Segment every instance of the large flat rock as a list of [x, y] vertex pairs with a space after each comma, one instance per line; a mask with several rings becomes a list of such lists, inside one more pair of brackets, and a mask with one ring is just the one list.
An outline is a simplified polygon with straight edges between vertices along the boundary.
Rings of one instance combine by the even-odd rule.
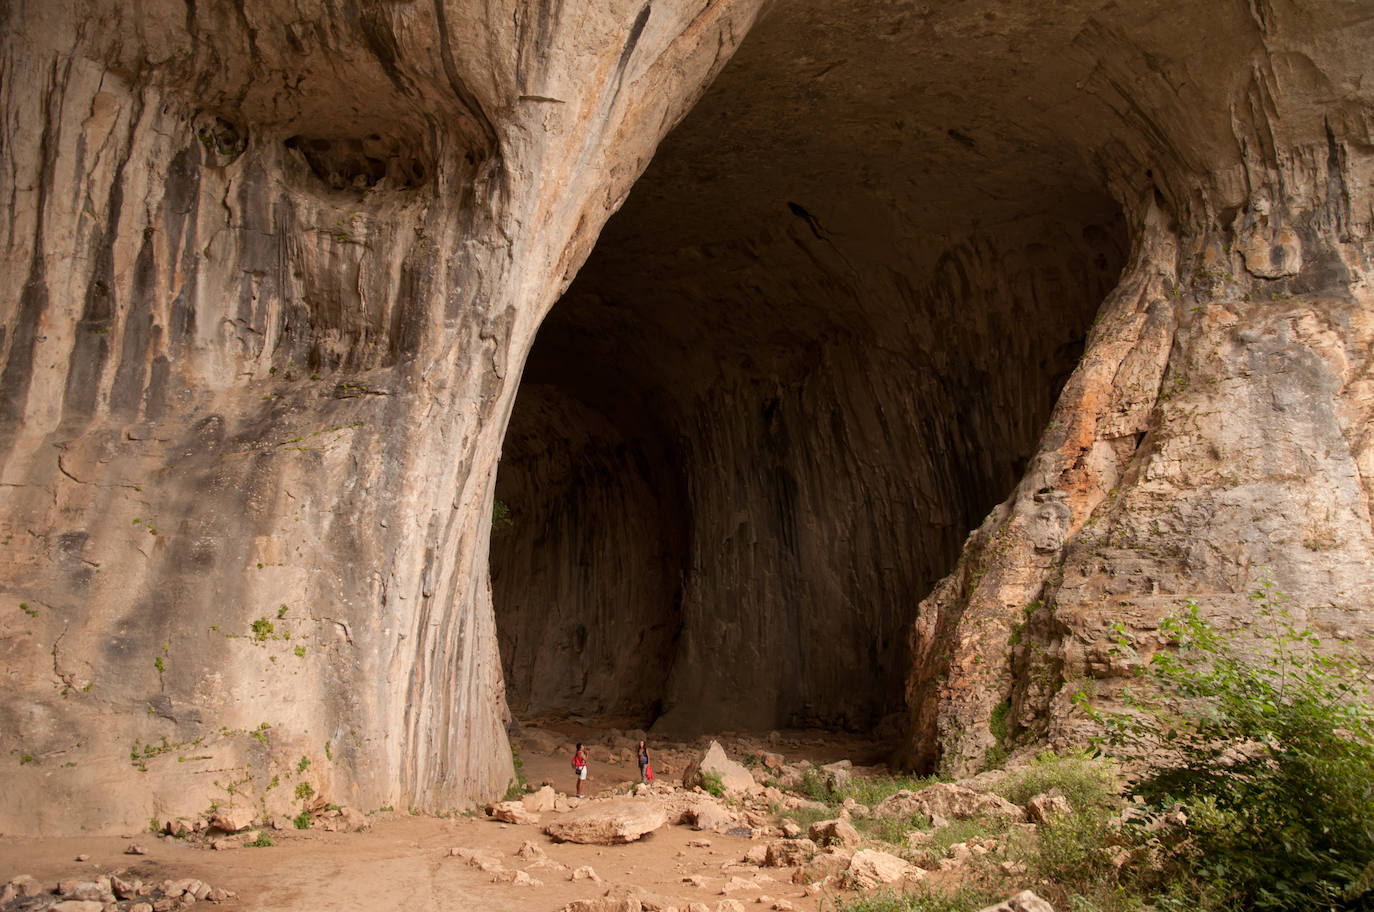
[[544, 828], [544, 832], [556, 840], [583, 844], [612, 845], [633, 842], [667, 823], [667, 813], [662, 804], [656, 801], [631, 798], [622, 798], [585, 805]]

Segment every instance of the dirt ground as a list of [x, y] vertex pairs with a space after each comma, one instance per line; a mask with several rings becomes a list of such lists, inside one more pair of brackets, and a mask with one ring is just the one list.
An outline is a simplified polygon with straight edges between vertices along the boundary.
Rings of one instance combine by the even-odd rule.
[[[274, 846], [213, 851], [194, 843], [142, 833], [121, 836], [32, 839], [0, 836], [0, 885], [21, 874], [30, 874], [50, 889], [62, 880], [92, 880], [109, 872], [125, 871], [124, 878], [151, 881], [192, 877], [236, 893], [237, 898], [214, 908], [284, 912], [348, 909], [467, 910], [555, 912], [573, 900], [597, 897], [616, 887], [639, 887], [679, 903], [682, 909], [696, 901], [715, 911], [725, 881], [734, 874], [761, 880], [762, 891], [733, 895], [749, 908], [770, 909], [771, 903], [757, 904], [759, 895], [785, 900], [801, 912], [819, 912], [835, 895], [810, 896], [789, 880], [790, 868], [754, 870], [738, 864], [754, 842], [747, 836], [700, 832], [669, 824], [635, 843], [613, 847], [555, 843], [536, 826], [501, 824], [481, 814], [443, 818], [386, 812], [369, 816], [370, 829], [354, 833], [327, 832], [319, 829], [270, 831]], [[548, 779], [559, 792], [572, 793], [574, 785], [563, 739], [589, 742], [589, 796], [623, 790], [639, 779], [624, 733], [600, 739], [592, 729], [564, 726], [559, 732], [546, 728], [541, 745], [517, 738], [527, 780], [536, 787]], [[880, 748], [868, 742], [811, 734], [787, 737], [774, 733], [770, 744], [767, 736], [721, 738], [734, 760], [745, 750], [777, 750], [791, 762], [800, 758], [822, 763], [848, 757], [867, 763]], [[539, 885], [494, 882], [494, 875], [451, 853], [454, 849], [496, 850], [505, 869], [526, 871]], [[702, 741], [654, 748], [659, 781], [679, 782], [689, 754]], [[527, 840], [541, 848], [551, 864], [528, 860], [515, 854]], [[570, 880], [572, 870], [589, 865], [603, 881]], [[123, 854], [132, 841], [145, 848], [146, 856]], [[701, 878], [696, 885], [684, 880], [694, 875]]]

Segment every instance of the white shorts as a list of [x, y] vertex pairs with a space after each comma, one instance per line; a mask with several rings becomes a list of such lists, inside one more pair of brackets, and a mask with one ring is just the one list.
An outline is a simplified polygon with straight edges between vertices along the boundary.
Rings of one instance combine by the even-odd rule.
[[587, 768], [585, 765], [577, 770], [577, 775], [580, 780], [587, 780]]

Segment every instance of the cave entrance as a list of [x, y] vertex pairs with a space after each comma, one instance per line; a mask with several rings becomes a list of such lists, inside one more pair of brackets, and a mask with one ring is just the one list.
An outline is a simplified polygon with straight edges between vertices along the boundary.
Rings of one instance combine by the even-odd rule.
[[[1100, 305], [1120, 274], [1128, 244], [1119, 208], [1053, 136], [1027, 131], [1017, 145], [996, 113], [997, 48], [988, 48], [978, 86], [960, 82], [966, 69], [906, 43], [885, 44], [824, 12], [825, 4], [801, 2], [765, 20], [688, 118], [670, 135], [567, 292], [547, 316], [530, 354], [502, 452], [491, 553], [493, 600], [510, 705], [517, 718], [595, 717], [672, 734], [793, 727], [870, 731], [902, 713], [910, 662], [908, 635], [919, 602], [953, 565], [965, 536], [1017, 483]], [[829, 81], [824, 61], [876, 70], [887, 89], [865, 96], [863, 75]], [[807, 47], [819, 77], [797, 81], [796, 48]]]

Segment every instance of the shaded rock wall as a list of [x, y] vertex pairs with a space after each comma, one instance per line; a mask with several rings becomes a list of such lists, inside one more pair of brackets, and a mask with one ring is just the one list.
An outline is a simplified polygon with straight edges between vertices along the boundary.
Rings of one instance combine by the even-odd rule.
[[486, 564], [493, 469], [520, 365], [535, 327], [654, 148], [743, 34], [754, 7], [615, 9], [570, 4], [490, 11], [462, 3], [260, 3], [10, 3], [4, 8], [3, 335], [0, 339], [0, 582], [6, 605], [0, 635], [6, 670], [0, 721], [5, 756], [19, 757], [0, 805], [0, 828], [9, 833], [142, 828], [151, 816], [193, 814], [217, 800], [294, 811], [294, 777], [340, 804], [450, 808], [501, 792], [512, 774]]

